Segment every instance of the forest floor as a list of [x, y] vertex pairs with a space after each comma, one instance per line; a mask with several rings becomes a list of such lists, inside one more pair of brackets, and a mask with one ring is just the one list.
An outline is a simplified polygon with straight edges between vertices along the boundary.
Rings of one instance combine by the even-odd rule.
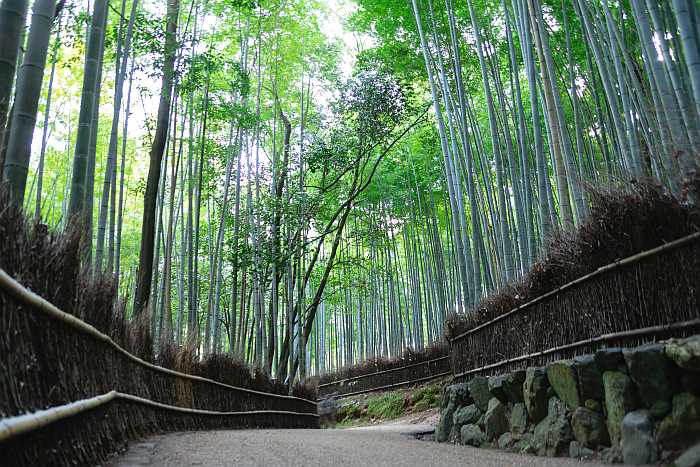
[[322, 430], [304, 429], [203, 431], [175, 433], [151, 437], [142, 442], [133, 444], [128, 451], [110, 462], [107, 467], [151, 466], [156, 467], [201, 466], [335, 466], [451, 466], [480, 467], [535, 466], [550, 467], [590, 467], [603, 465], [595, 462], [583, 462], [569, 458], [548, 458], [508, 453], [501, 451], [417, 440], [415, 436], [405, 434], [405, 425], [386, 425], [361, 428]]
[[417, 413], [410, 413], [395, 419], [389, 421], [379, 422], [365, 422], [361, 421], [350, 427], [340, 429], [359, 430], [367, 430], [397, 432], [407, 435], [413, 435], [418, 438], [429, 437], [434, 431], [435, 426], [438, 422], [440, 417], [440, 413], [438, 408], [433, 408]]
[[409, 413], [393, 420], [383, 422], [381, 426], [406, 425], [427, 425], [433, 427], [438, 423], [440, 416], [440, 409], [436, 407], [413, 413]]

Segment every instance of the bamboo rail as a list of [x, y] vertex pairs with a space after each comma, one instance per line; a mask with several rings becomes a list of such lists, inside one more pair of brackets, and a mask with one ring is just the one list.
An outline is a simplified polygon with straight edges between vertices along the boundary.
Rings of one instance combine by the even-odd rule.
[[421, 362], [419, 362], [399, 367], [361, 375], [356, 376], [321, 384], [318, 385], [319, 389], [325, 387], [365, 378], [407, 369], [410, 368], [423, 365], [427, 365], [434, 362], [445, 360], [450, 358], [449, 354], [444, 356]]
[[318, 418], [318, 414], [288, 411], [262, 410], [235, 412], [223, 412], [179, 407], [161, 403], [137, 396], [112, 390], [105, 394], [59, 406], [23, 415], [0, 419], [0, 443], [16, 436], [40, 429], [52, 423], [87, 412], [116, 400], [122, 400], [164, 410], [193, 415], [220, 416], [280, 415], [304, 416]]
[[[432, 380], [447, 376], [452, 375], [452, 371], [449, 371], [435, 375], [433, 375], [413, 380], [406, 381], [378, 387], [370, 388], [363, 390], [348, 393], [340, 394], [328, 394], [326, 398], [334, 397], [335, 398], [343, 398], [351, 396], [377, 391], [381, 391], [394, 388], [418, 383]], [[323, 400], [320, 397], [319, 400]]]
[[700, 328], [700, 319], [691, 320], [667, 325], [661, 325], [631, 330], [605, 334], [568, 344], [558, 346], [548, 349], [508, 359], [495, 363], [462, 372], [454, 375], [455, 379], [459, 378], [483, 371], [503, 366], [508, 364], [570, 349], [611, 341], [622, 338], [659, 334], [666, 332], [696, 327]]
[[517, 307], [512, 310], [462, 333], [448, 340], [451, 343], [461, 339], [482, 329], [486, 328], [539, 302], [573, 286], [587, 281], [604, 273], [618, 268], [622, 266], [635, 263], [643, 259], [674, 248], [681, 246], [694, 240], [700, 239], [700, 231], [689, 235], [660, 246], [628, 257], [603, 266], [590, 273], [580, 277]]
[[317, 405], [316, 401], [294, 396], [270, 393], [230, 385], [199, 376], [186, 374], [152, 364], [130, 353], [115, 342], [108, 336], [89, 324], [61, 310], [42, 297], [28, 290], [0, 268], [0, 288], [17, 300], [43, 313], [48, 316], [74, 328], [80, 332], [109, 345], [135, 363], [154, 371], [181, 378], [211, 384], [231, 390], [266, 397], [293, 400], [298, 400]]
[[112, 391], [108, 393], [68, 404], [19, 416], [0, 419], [0, 443], [11, 438], [31, 431], [36, 430], [55, 422], [93, 409], [112, 401], [116, 398], [117, 391]]

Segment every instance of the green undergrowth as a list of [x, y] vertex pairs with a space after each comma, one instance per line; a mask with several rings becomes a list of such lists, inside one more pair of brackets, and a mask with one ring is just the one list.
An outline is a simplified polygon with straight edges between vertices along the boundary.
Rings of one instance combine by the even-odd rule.
[[441, 384], [435, 384], [431, 385], [408, 389], [402, 389], [378, 394], [362, 395], [341, 400], [336, 413], [337, 427], [341, 428], [346, 427], [376, 424], [388, 420], [396, 419], [405, 415], [422, 412], [440, 406]]
[[387, 393], [376, 398], [368, 400], [367, 413], [370, 418], [392, 419], [401, 416], [404, 412], [405, 400], [402, 394], [397, 392], [392, 393]]
[[414, 395], [413, 404], [414, 412], [424, 411], [432, 408], [439, 407], [441, 399], [441, 394], [442, 390], [440, 385], [433, 385], [424, 387], [418, 389]]

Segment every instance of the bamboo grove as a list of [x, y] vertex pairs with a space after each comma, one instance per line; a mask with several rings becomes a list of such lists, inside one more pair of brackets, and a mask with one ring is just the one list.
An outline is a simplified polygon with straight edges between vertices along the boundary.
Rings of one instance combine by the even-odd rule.
[[228, 352], [289, 382], [373, 358], [400, 356], [405, 348], [421, 349], [441, 339], [445, 319], [452, 313], [466, 313], [483, 298], [528, 271], [551, 232], [576, 227], [588, 214], [588, 188], [628, 180], [654, 178], [680, 199], [696, 202], [687, 182], [694, 178], [700, 139], [700, 72], [698, 4], [695, 0], [460, 0], [267, 0], [0, 0], [0, 168], [4, 187], [31, 218], [60, 230], [75, 222], [84, 229], [83, 268], [92, 274], [112, 274], [132, 318], [146, 312], [159, 345], [194, 345], [200, 355]]

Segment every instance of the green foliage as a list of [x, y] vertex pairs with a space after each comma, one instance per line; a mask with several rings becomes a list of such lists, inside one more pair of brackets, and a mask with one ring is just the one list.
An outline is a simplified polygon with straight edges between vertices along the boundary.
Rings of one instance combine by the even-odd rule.
[[431, 408], [439, 407], [441, 399], [442, 389], [440, 385], [433, 385], [420, 388], [413, 393], [411, 397], [413, 405], [414, 412], [418, 412], [430, 409]]
[[354, 420], [361, 418], [362, 414], [362, 408], [358, 404], [352, 403], [340, 405], [336, 413], [336, 418], [339, 422], [343, 423], [348, 423]]
[[439, 406], [442, 389], [440, 385], [425, 386], [412, 390], [400, 390], [365, 396], [361, 396], [356, 399], [345, 400], [339, 407], [336, 413], [336, 419], [340, 427], [366, 424], [371, 421], [376, 422], [398, 418], [406, 413], [409, 408], [412, 413], [428, 410]]
[[392, 419], [403, 415], [405, 403], [404, 394], [401, 392], [391, 392], [370, 398], [367, 403], [367, 415], [371, 418]]

